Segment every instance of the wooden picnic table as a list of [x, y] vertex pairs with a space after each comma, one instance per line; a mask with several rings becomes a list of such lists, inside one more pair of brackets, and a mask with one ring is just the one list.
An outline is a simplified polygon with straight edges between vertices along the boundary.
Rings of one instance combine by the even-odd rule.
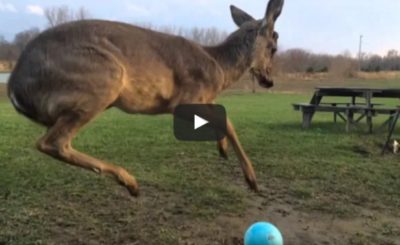
[[[317, 87], [311, 100], [309, 103], [305, 103], [293, 104], [295, 110], [302, 111], [303, 115], [303, 128], [310, 128], [312, 119], [316, 111], [325, 112], [333, 112], [334, 116], [334, 122], [339, 117], [346, 122], [346, 131], [349, 131], [351, 126], [359, 122], [364, 118], [366, 118], [369, 133], [372, 133], [373, 125], [372, 118], [379, 114], [384, 114], [389, 115], [389, 119], [385, 121], [384, 125], [388, 124], [391, 125], [398, 109], [398, 107], [385, 107], [381, 104], [372, 103], [373, 98], [400, 98], [400, 89], [363, 88], [351, 87]], [[350, 97], [350, 103], [337, 102], [321, 103], [324, 97]], [[361, 98], [365, 99], [361, 103], [357, 102], [357, 98]], [[360, 114], [359, 118], [355, 119], [354, 118], [355, 113]]]

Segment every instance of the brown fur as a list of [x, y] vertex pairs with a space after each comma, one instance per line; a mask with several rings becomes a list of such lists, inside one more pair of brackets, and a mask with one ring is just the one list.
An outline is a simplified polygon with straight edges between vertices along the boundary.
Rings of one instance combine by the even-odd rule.
[[[284, 0], [271, 0], [264, 19], [257, 21], [247, 14], [235, 7], [231, 7], [233, 19], [241, 27], [223, 43], [215, 47], [204, 47], [180, 37], [165, 34], [122, 23], [96, 20], [73, 22], [45, 31], [29, 44], [22, 54], [10, 78], [8, 85], [8, 95], [17, 110], [31, 119], [48, 127], [48, 132], [37, 144], [39, 150], [58, 159], [73, 165], [98, 172], [112, 175], [130, 190], [133, 195], [138, 194], [138, 185], [135, 179], [125, 170], [74, 150], [70, 144], [78, 130], [107, 108], [116, 107], [128, 113], [138, 113], [151, 114], [172, 113], [177, 105], [195, 103], [212, 103], [221, 91], [240, 78], [249, 69], [264, 87], [273, 86], [269, 76], [271, 68], [271, 60], [277, 44], [277, 34], [273, 32], [275, 19], [279, 16]], [[241, 146], [232, 124], [228, 121], [228, 137], [219, 143], [221, 153], [226, 155], [227, 139], [231, 142], [240, 160], [243, 171], [250, 186], [257, 191], [256, 177], [251, 163]]]

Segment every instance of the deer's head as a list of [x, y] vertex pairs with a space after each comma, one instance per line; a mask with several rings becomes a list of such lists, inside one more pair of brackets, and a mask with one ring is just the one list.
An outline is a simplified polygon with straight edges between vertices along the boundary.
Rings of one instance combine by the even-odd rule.
[[258, 80], [260, 86], [268, 88], [273, 87], [273, 81], [271, 77], [272, 61], [274, 55], [277, 50], [278, 34], [274, 29], [275, 22], [280, 15], [284, 4], [284, 0], [270, 0], [267, 7], [266, 13], [263, 19], [257, 20], [242, 10], [234, 6], [231, 6], [231, 12], [233, 20], [240, 29], [231, 35], [243, 37], [242, 41], [246, 43], [247, 50], [246, 51], [251, 74]]

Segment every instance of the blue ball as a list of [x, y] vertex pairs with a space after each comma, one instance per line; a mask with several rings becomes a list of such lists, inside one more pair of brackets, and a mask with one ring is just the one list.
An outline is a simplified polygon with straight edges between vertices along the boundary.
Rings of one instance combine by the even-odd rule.
[[272, 224], [265, 222], [261, 222], [253, 224], [247, 231], [246, 231], [244, 239], [244, 245], [283, 245], [283, 239], [281, 234], [279, 230]]

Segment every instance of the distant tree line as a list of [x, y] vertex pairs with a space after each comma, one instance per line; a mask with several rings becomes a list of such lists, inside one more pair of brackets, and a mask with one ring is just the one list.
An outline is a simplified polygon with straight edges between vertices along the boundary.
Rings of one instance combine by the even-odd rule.
[[[228, 35], [228, 33], [215, 28], [200, 28], [196, 27], [192, 28], [186, 28], [170, 26], [156, 26], [149, 24], [139, 24], [137, 25], [157, 31], [184, 37], [204, 45], [215, 45], [225, 40]], [[40, 29], [35, 27], [16, 34], [12, 41], [7, 41], [4, 37], [0, 35], [0, 61], [5, 61], [9, 63], [10, 68], [17, 59], [27, 44], [40, 33]], [[59, 7], [54, 7], [45, 9], [45, 17], [47, 21], [47, 27], [51, 28], [64, 23], [76, 20], [88, 19], [90, 17], [90, 13], [85, 8], [81, 8], [77, 10], [73, 10], [66, 6], [61, 6]]]
[[[30, 41], [40, 33], [40, 29], [35, 27], [24, 31], [17, 33], [12, 41], [7, 41], [4, 37], [0, 35], [0, 61], [6, 62], [9, 64], [9, 68], [11, 68], [23, 50]], [[57, 7], [47, 8], [45, 11], [45, 16], [48, 23], [48, 27], [53, 27], [57, 25], [75, 20], [88, 19], [90, 16], [89, 12], [84, 8], [81, 8], [75, 11], [66, 6]]]
[[338, 55], [316, 54], [303, 49], [290, 49], [279, 53], [278, 53], [275, 61], [278, 71], [284, 73], [325, 73], [327, 72], [340, 75], [351, 76], [356, 71], [361, 70], [367, 72], [390, 71], [400, 71], [400, 55], [398, 51], [394, 50], [389, 50], [387, 54], [383, 56], [377, 55], [362, 55], [361, 60], [352, 57], [349, 51]]
[[136, 25], [156, 31], [165, 33], [184, 37], [190, 40], [194, 41], [203, 45], [210, 46], [218, 44], [224, 41], [228, 37], [228, 33], [219, 29], [214, 27], [204, 28], [195, 27], [191, 28], [187, 28], [172, 26], [156, 26], [149, 23], [136, 23]]
[[350, 76], [357, 68], [357, 62], [351, 56], [350, 52], [345, 52], [339, 55], [315, 54], [306, 50], [302, 49], [290, 49], [285, 51], [279, 52], [274, 59], [276, 70], [281, 73], [326, 73], [328, 72], [343, 76]]
[[364, 71], [371, 72], [371, 71], [375, 72], [384, 71], [400, 71], [400, 55], [398, 51], [396, 50], [389, 50], [385, 56], [373, 55], [364, 55], [362, 58], [361, 65], [361, 69]]
[[[362, 55], [361, 61], [352, 57], [349, 51], [339, 55], [316, 54], [303, 49], [290, 49], [285, 51], [279, 52], [274, 60], [277, 71], [283, 73], [329, 73], [344, 76], [352, 76], [356, 71], [360, 70], [368, 72], [389, 71], [400, 71], [400, 56], [399, 52], [395, 50], [390, 50], [385, 56], [373, 55]], [[228, 37], [228, 32], [214, 28], [186, 28], [171, 26], [155, 26], [151, 24], [142, 23], [137, 25], [157, 31], [175, 35], [181, 36], [207, 46], [211, 46], [220, 43]], [[12, 41], [7, 41], [4, 37], [0, 35], [0, 61], [5, 61], [9, 62], [10, 66], [15, 62], [27, 44], [40, 33], [39, 28], [32, 28], [16, 34]], [[48, 8], [44, 11], [48, 27], [53, 27], [69, 21], [87, 19], [90, 17], [90, 13], [84, 8], [73, 10], [66, 6]]]
[[12, 42], [8, 42], [3, 36], [0, 36], [0, 60], [9, 61], [11, 62], [16, 60], [19, 56], [22, 51], [31, 39], [38, 35], [41, 31], [37, 28], [33, 28], [20, 32], [16, 34], [13, 41]]

